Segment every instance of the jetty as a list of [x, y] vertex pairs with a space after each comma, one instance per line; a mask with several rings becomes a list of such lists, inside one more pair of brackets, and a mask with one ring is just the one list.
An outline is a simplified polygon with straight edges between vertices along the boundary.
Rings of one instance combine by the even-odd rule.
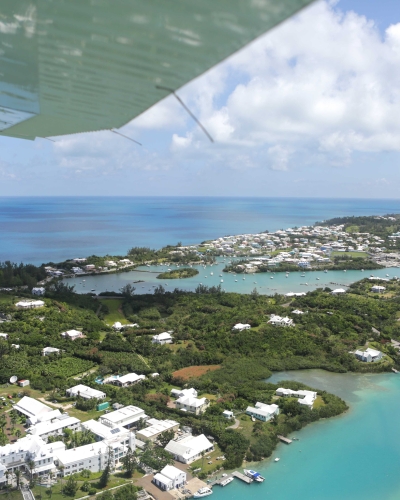
[[281, 435], [277, 435], [278, 439], [286, 444], [291, 444], [292, 442], [292, 440]]
[[399, 373], [399, 371], [392, 367], [392, 371], [395, 373]]
[[251, 478], [237, 471], [235, 471], [231, 473], [232, 476], [237, 478], [243, 481], [248, 484], [250, 484], [254, 481]]
[[209, 488], [210, 487], [212, 487], [215, 485], [225, 486], [226, 481], [230, 478], [233, 477], [233, 474], [227, 474], [227, 475], [222, 477], [218, 479], [216, 479], [208, 483]]

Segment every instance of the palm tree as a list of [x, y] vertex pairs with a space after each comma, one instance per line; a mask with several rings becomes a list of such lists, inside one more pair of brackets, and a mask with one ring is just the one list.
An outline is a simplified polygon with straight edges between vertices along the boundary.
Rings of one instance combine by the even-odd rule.
[[28, 462], [27, 460], [27, 465], [29, 469], [30, 479], [31, 484], [33, 481], [34, 468], [35, 464], [33, 460], [29, 460]]
[[22, 433], [20, 429], [18, 429], [15, 431], [15, 435], [17, 438], [18, 439], [20, 438]]
[[18, 469], [15, 471], [16, 481], [17, 489], [19, 488], [20, 484], [20, 479], [21, 473], [20, 469]]

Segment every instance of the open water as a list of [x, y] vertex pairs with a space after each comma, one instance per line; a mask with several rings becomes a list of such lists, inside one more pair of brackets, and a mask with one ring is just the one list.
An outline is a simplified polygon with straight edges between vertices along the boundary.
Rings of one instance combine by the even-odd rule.
[[238, 198], [178, 197], [4, 197], [0, 199], [0, 261], [27, 262], [38, 264], [51, 261], [56, 262], [79, 256], [112, 254], [123, 255], [133, 246], [147, 246], [157, 248], [180, 241], [184, 244], [196, 243], [208, 239], [226, 235], [262, 231], [267, 229], [271, 231], [292, 226], [298, 226], [337, 216], [400, 213], [400, 200], [326, 199], [286, 198]]
[[[355, 374], [335, 374], [317, 370], [303, 370], [275, 374], [268, 380], [275, 383], [281, 380], [296, 380], [318, 388], [323, 388], [338, 395], [348, 402], [350, 410], [341, 416], [311, 424], [293, 435], [300, 439], [289, 445], [279, 444], [271, 458], [259, 464], [251, 465], [265, 477], [265, 483], [247, 485], [237, 479], [225, 488], [214, 486], [213, 500], [236, 500], [259, 499], [290, 500], [398, 500], [400, 496], [400, 427], [397, 422], [400, 409], [400, 374], [365, 375]], [[274, 457], [279, 457], [281, 461], [274, 463]]]

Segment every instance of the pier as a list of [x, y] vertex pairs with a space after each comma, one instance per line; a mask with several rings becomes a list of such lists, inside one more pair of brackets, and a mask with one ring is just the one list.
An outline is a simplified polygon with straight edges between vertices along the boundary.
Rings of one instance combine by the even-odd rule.
[[251, 484], [253, 481], [254, 480], [241, 473], [237, 471], [234, 471], [231, 475], [243, 481], [248, 484]]
[[278, 439], [286, 444], [291, 444], [292, 442], [292, 440], [281, 435], [277, 435]]

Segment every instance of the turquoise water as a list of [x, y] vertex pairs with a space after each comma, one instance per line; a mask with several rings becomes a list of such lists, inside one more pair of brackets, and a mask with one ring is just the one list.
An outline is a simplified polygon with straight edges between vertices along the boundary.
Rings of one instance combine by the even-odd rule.
[[[274, 374], [269, 380], [275, 382], [285, 379], [297, 380], [316, 387], [325, 387], [328, 391], [338, 394], [347, 401], [351, 410], [341, 416], [312, 424], [293, 435], [300, 439], [288, 446], [280, 444], [270, 459], [254, 467], [265, 477], [265, 483], [246, 485], [237, 480], [224, 488], [215, 485], [213, 500], [236, 500], [272, 498], [276, 500], [398, 500], [400, 496], [400, 427], [397, 422], [400, 409], [400, 375], [391, 374], [379, 375], [333, 374], [318, 369]], [[281, 458], [278, 463], [272, 462], [275, 457]]]
[[79, 256], [114, 254], [123, 256], [131, 246], [147, 246], [157, 248], [180, 241], [184, 244], [195, 243], [225, 235], [277, 229], [308, 224], [335, 216], [400, 213], [400, 200], [273, 198], [159, 197], [3, 197], [0, 200], [0, 261], [9, 259], [15, 262], [29, 262], [37, 264], [50, 261], [57, 262]]
[[[372, 275], [382, 277], [388, 277], [400, 276], [400, 268], [392, 268], [370, 271], [330, 271], [326, 273], [322, 271], [305, 272], [305, 277], [301, 277], [302, 272], [291, 272], [287, 278], [285, 273], [261, 273], [250, 275], [223, 273], [222, 271], [229, 259], [225, 261], [219, 261], [217, 265], [208, 265], [205, 270], [202, 266], [192, 266], [199, 270], [199, 274], [191, 278], [168, 280], [158, 280], [156, 275], [168, 269], [175, 269], [176, 265], [141, 267], [139, 271], [133, 271], [125, 273], [95, 276], [85, 276], [81, 278], [74, 278], [66, 280], [70, 285], [75, 285], [75, 290], [79, 293], [86, 293], [93, 289], [98, 293], [106, 291], [118, 291], [129, 282], [136, 287], [135, 294], [152, 293], [155, 286], [162, 284], [166, 290], [171, 291], [175, 288], [192, 291], [201, 283], [208, 286], [220, 286], [228, 292], [250, 293], [255, 287], [260, 294], [273, 295], [274, 293], [305, 292], [321, 287], [337, 288], [341, 286], [347, 286], [351, 283]], [[142, 279], [144, 283], [133, 283]]]

